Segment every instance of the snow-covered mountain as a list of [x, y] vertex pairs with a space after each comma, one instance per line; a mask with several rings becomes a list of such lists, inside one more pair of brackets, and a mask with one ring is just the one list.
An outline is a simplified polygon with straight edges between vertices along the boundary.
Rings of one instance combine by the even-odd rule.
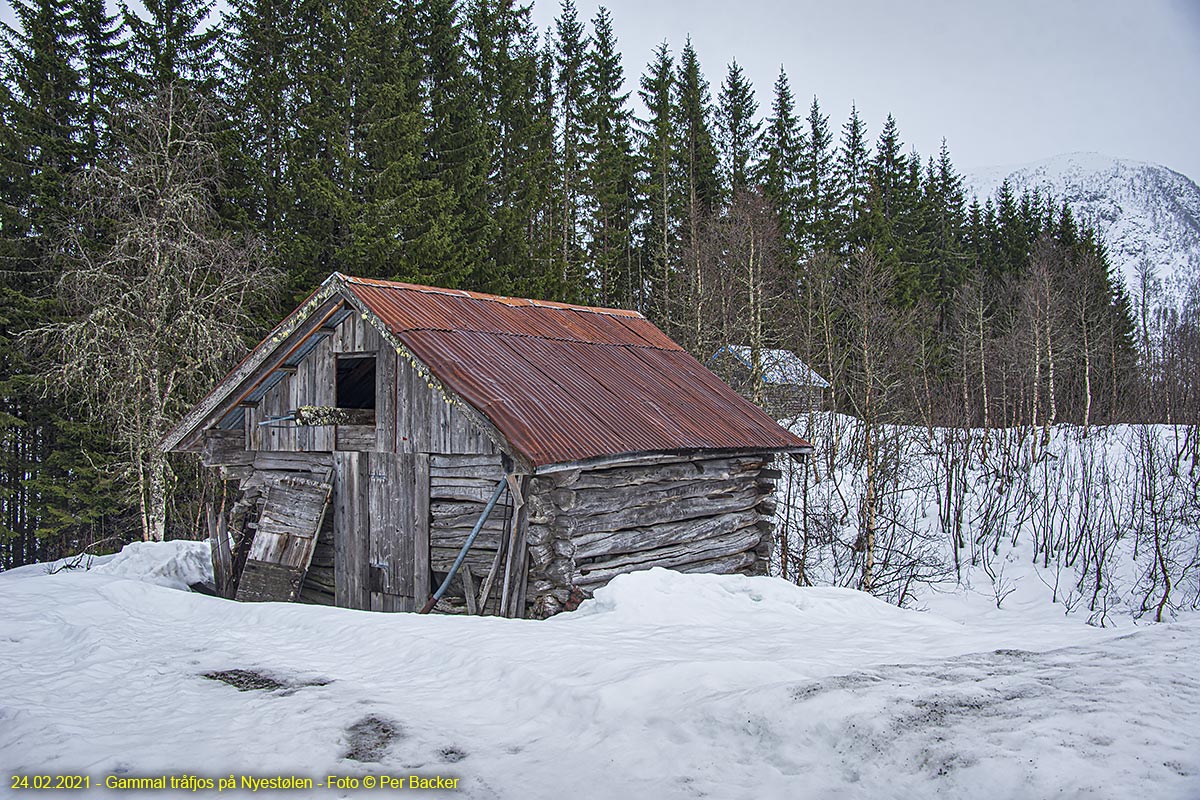
[[993, 197], [1006, 177], [1016, 194], [1035, 189], [1068, 201], [1079, 220], [1088, 222], [1102, 234], [1114, 266], [1120, 271], [1133, 299], [1139, 296], [1138, 266], [1146, 261], [1152, 268], [1154, 277], [1160, 281], [1165, 304], [1179, 308], [1190, 294], [1193, 303], [1200, 303], [1200, 203], [1200, 187], [1190, 178], [1160, 165], [1090, 153], [1073, 153], [1019, 166], [989, 168], [965, 175], [967, 191], [981, 198]]

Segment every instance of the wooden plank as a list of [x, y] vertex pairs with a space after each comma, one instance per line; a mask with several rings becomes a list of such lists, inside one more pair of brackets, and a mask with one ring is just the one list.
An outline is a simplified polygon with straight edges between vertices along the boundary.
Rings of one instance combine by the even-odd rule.
[[369, 609], [370, 603], [367, 581], [367, 566], [369, 562], [368, 537], [367, 489], [369, 481], [367, 456], [354, 452], [335, 453], [334, 494], [335, 577], [337, 594], [336, 603], [340, 608]]
[[335, 450], [342, 451], [349, 451], [370, 452], [376, 450], [376, 426], [368, 425], [337, 425], [335, 429]]
[[638, 486], [649, 484], [668, 484], [684, 481], [715, 480], [722, 481], [759, 472], [765, 462], [762, 457], [742, 457], [707, 459], [697, 458], [682, 462], [671, 462], [659, 464], [641, 464], [606, 469], [586, 470], [562, 474], [563, 478], [556, 483], [560, 488], [583, 489]]
[[559, 512], [573, 515], [588, 515], [599, 512], [608, 512], [615, 508], [634, 508], [656, 505], [684, 498], [710, 498], [726, 496], [741, 491], [752, 490], [756, 487], [752, 477], [723, 480], [704, 480], [649, 484], [636, 487], [618, 487], [583, 490], [558, 489], [550, 493], [550, 497]]
[[218, 596], [224, 597], [231, 582], [233, 566], [232, 561], [232, 555], [228, 541], [227, 519], [222, 513], [219, 520], [216, 510], [211, 502], [207, 502], [205, 507], [206, 519], [210, 540], [210, 548], [214, 574], [214, 585]]
[[282, 597], [290, 600], [296, 596], [303, 578], [303, 571], [274, 563], [262, 562], [251, 559], [247, 561], [241, 577], [236, 599], [242, 602], [267, 602], [280, 601]]
[[450, 454], [433, 453], [429, 454], [431, 475], [438, 471], [450, 471], [456, 474], [468, 474], [464, 471], [476, 468], [486, 469], [490, 468], [495, 470], [496, 481], [500, 478], [503, 472], [500, 457], [493, 454], [482, 454], [466, 453]]
[[507, 617], [514, 616], [515, 596], [518, 589], [518, 583], [523, 577], [524, 561], [527, 555], [525, 537], [527, 511], [525, 499], [529, 481], [529, 475], [508, 475], [508, 482], [514, 512], [513, 523], [510, 534], [500, 601], [501, 615]]
[[246, 439], [244, 429], [231, 430], [221, 430], [211, 429], [206, 431], [203, 438], [202, 459], [203, 465], [207, 467], [222, 466], [239, 466], [252, 463], [254, 458], [254, 452], [246, 449]]
[[430, 455], [426, 453], [416, 453], [414, 463], [414, 521], [412, 566], [414, 603], [418, 608], [433, 592], [430, 564], [431, 529], [430, 524], [431, 519], [430, 476]]
[[464, 563], [461, 569], [462, 582], [468, 615], [477, 615], [478, 611], [477, 599], [475, 593], [475, 586], [471, 570], [469, 564]]
[[395, 352], [385, 347], [377, 350], [376, 366], [376, 421], [375, 428], [376, 442], [373, 449], [382, 452], [395, 452], [396, 428], [396, 357]]
[[254, 468], [259, 471], [270, 470], [301, 471], [322, 471], [327, 470], [334, 464], [329, 453], [260, 452], [255, 453]]
[[496, 482], [490, 487], [485, 488], [481, 486], [447, 486], [431, 480], [430, 489], [431, 500], [449, 500], [467, 502], [485, 503], [489, 500]]
[[[457, 548], [443, 548], [435, 546], [430, 548], [430, 559], [432, 571], [443, 574], [447, 573], [461, 551], [461, 547]], [[477, 549], [472, 547], [465, 558], [463, 564], [470, 564], [475, 575], [483, 575], [489, 570], [494, 557], [493, 551]]]
[[371, 563], [382, 570], [382, 588], [385, 610], [411, 611], [415, 608], [413, 570], [414, 566], [414, 540], [416, 533], [416, 499], [414, 494], [416, 454], [370, 453], [371, 470], [368, 507]]

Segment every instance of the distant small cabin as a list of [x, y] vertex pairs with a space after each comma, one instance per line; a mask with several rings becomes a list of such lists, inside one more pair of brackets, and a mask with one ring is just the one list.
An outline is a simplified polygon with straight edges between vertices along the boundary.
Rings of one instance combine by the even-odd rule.
[[165, 450], [194, 453], [239, 488], [224, 505], [207, 509], [219, 594], [241, 600], [294, 600], [381, 611], [429, 610], [542, 618], [572, 607], [616, 575], [657, 565], [687, 572], [764, 573], [771, 539], [776, 456], [806, 454], [812, 448], [745, 400], [638, 313], [348, 277], [335, 273], [283, 321], [164, 438]]
[[[812, 369], [792, 351], [784, 349], [765, 349], [760, 349], [761, 369], [757, 395], [761, 406], [776, 419], [793, 417], [826, 407], [831, 384]], [[752, 348], [745, 346], [731, 345], [722, 348], [715, 353], [710, 362], [716, 372], [744, 397], [751, 400], [756, 397]]]

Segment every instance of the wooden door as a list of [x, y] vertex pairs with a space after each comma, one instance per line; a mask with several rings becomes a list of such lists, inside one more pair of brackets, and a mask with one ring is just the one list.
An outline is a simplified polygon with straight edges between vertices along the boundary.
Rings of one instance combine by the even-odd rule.
[[335, 489], [335, 563], [337, 604], [344, 607], [385, 611], [412, 611], [421, 606], [429, 593], [428, 494], [428, 454], [339, 452], [334, 454], [337, 473]]
[[312, 558], [317, 538], [330, 498], [332, 487], [329, 472], [264, 472], [265, 491], [247, 561], [239, 579], [236, 599], [242, 601], [292, 601], [297, 597]]

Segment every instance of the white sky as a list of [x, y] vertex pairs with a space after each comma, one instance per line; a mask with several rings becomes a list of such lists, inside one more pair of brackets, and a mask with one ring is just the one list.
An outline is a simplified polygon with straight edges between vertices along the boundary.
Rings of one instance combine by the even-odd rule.
[[[1021, 163], [1072, 151], [1090, 151], [1159, 163], [1200, 180], [1200, 0], [906, 0], [795, 0], [697, 0], [690, 2], [607, 0], [624, 57], [628, 87], [636, 100], [637, 81], [658, 42], [667, 41], [676, 56], [690, 33], [715, 97], [729, 62], [736, 57], [757, 89], [762, 113], [769, 108], [771, 89], [781, 64], [786, 67], [801, 112], [816, 93], [836, 133], [855, 100], [874, 140], [887, 113], [895, 114], [906, 148], [914, 146], [925, 156], [935, 153], [944, 136], [959, 169]], [[545, 30], [559, 12], [558, 0], [540, 0], [534, 8], [534, 21]], [[589, 23], [600, 3], [594, 0], [577, 0], [580, 16]], [[0, 0], [0, 19], [12, 21], [10, 0]]]
[[[624, 57], [628, 87], [633, 91], [656, 45], [665, 39], [676, 56], [690, 33], [715, 98], [729, 62], [736, 58], [756, 87], [762, 113], [769, 109], [772, 87], [781, 64], [786, 67], [797, 103], [805, 113], [815, 93], [837, 132], [855, 100], [874, 140], [888, 112], [895, 114], [906, 149], [915, 145], [924, 157], [935, 153], [944, 136], [959, 169], [1019, 163], [1074, 151], [1090, 151], [1160, 163], [1200, 181], [1200, 0], [1010, 0], [986, 3], [975, 0], [798, 0], [792, 3], [769, 0], [658, 2], [652, 0], [606, 0]], [[534, 11], [535, 22], [545, 29], [558, 13], [558, 0], [540, 0]], [[590, 21], [601, 2], [577, 0], [580, 17]]]

